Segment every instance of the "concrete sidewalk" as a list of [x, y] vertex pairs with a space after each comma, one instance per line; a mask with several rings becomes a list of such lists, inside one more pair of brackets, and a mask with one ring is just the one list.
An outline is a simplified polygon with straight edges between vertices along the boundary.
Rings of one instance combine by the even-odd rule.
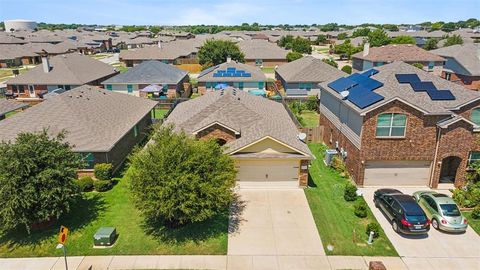
[[[424, 270], [435, 269], [459, 269], [468, 270], [480, 269], [480, 258], [417, 258], [342, 256], [233, 256], [207, 256], [90, 256], [68, 257], [69, 270], [115, 270], [138, 269], [239, 269], [243, 270], [264, 269], [335, 269], [368, 269], [369, 261], [382, 261], [388, 270], [397, 270], [420, 269]], [[0, 270], [61, 270], [65, 269], [63, 257], [47, 257], [43, 258], [22, 258], [0, 259]]]

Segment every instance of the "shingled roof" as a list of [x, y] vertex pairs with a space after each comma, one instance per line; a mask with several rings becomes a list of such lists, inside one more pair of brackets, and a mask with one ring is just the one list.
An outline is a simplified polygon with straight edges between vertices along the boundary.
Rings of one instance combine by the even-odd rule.
[[[480, 99], [480, 92], [468, 90], [462, 86], [439, 77], [433, 74], [417, 68], [409, 64], [399, 61], [378, 67], [374, 67], [380, 72], [371, 76], [371, 78], [383, 83], [383, 86], [374, 90], [375, 93], [382, 95], [384, 99], [361, 110], [347, 99], [344, 103], [356, 111], [362, 114], [372, 109], [388, 103], [393, 100], [398, 99], [410, 105], [427, 114], [451, 114], [455, 109]], [[431, 81], [437, 89], [444, 90], [450, 90], [456, 99], [453, 100], [432, 100], [426, 92], [415, 92], [408, 83], [399, 83], [395, 75], [398, 74], [417, 74], [421, 81]], [[320, 83], [321, 88], [327, 91], [339, 99], [343, 99], [340, 94], [328, 87], [328, 85], [331, 81]]]
[[28, 107], [28, 105], [26, 104], [17, 102], [12, 100], [0, 99], [0, 116], [2, 116], [8, 113], [16, 110], [22, 108]]
[[332, 66], [327, 64], [320, 59], [315, 58], [311, 56], [306, 56], [286, 64], [279, 66], [275, 71], [287, 82], [322, 82], [332, 80], [347, 75], [344, 72]]
[[282, 104], [265, 98], [252, 95], [240, 90], [236, 90], [232, 88], [228, 88], [223, 91], [217, 91], [208, 93], [201, 97], [181, 103], [180, 103], [168, 117], [164, 124], [174, 124], [177, 131], [183, 130], [188, 134], [192, 134], [215, 123], [219, 123], [240, 132], [241, 136], [225, 145], [227, 148], [227, 153], [231, 153], [259, 140], [266, 137], [270, 137], [283, 143], [293, 148], [302, 153], [307, 157], [313, 156], [305, 143], [299, 140], [297, 136], [299, 132]]
[[74, 152], [107, 152], [146, 115], [155, 107], [156, 102], [146, 99], [105, 90], [91, 86], [81, 86], [48, 99], [36, 105], [21, 113], [0, 121], [0, 140], [13, 141], [20, 132], [39, 132], [48, 127], [49, 134], [55, 135], [63, 130], [67, 130], [66, 140], [73, 145]]
[[[198, 79], [199, 82], [216, 82], [220, 81], [225, 82], [263, 82], [267, 80], [265, 74], [257, 67], [241, 63], [234, 61], [229, 61], [231, 62], [226, 62], [216, 66], [210, 68], [203, 71], [199, 74]], [[235, 68], [238, 70], [243, 70], [249, 73], [251, 73], [251, 77], [213, 77], [214, 72], [217, 70], [225, 70], [228, 68]]]
[[156, 60], [149, 60], [141, 63], [133, 67], [126, 72], [117, 75], [106, 80], [101, 84], [124, 84], [128, 83], [145, 84], [177, 84], [181, 81], [187, 76], [188, 72], [177, 68], [172, 65], [166, 64]]
[[289, 50], [286, 50], [278, 46], [277, 44], [269, 42], [265, 40], [255, 39], [257, 40], [250, 40], [239, 42], [238, 45], [241, 50], [245, 55], [245, 59], [270, 59], [274, 60], [277, 59], [281, 60], [285, 60]]
[[87, 56], [76, 53], [70, 53], [68, 54], [58, 55], [50, 58], [49, 63], [51, 68], [50, 72], [44, 72], [42, 65], [39, 65], [27, 72], [13, 78], [5, 82], [8, 84], [25, 84], [48, 85], [82, 85], [110, 75], [118, 73], [112, 66]]
[[386, 62], [401, 61], [412, 62], [416, 61], [420, 62], [431, 61], [445, 61], [442, 57], [425, 50], [417, 46], [409, 44], [392, 44], [379, 47], [371, 47], [367, 56], [363, 56], [363, 52], [358, 52], [351, 57], [370, 61], [379, 62], [379, 61]]
[[[469, 74], [458, 73], [459, 74], [471, 76], [480, 76], [480, 45], [471, 43], [470, 44], [454, 45], [430, 51], [435, 54], [439, 55], [443, 57], [455, 59]], [[456, 73], [460, 70], [455, 70]]]

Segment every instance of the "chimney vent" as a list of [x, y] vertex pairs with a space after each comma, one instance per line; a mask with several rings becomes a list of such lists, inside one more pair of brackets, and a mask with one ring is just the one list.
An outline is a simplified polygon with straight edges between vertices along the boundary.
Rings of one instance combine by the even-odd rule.
[[368, 55], [369, 53], [369, 46], [370, 46], [368, 42], [364, 44], [363, 55], [364, 57]]
[[230, 63], [232, 59], [231, 58], [229, 55], [227, 58], [227, 61], [225, 62]]

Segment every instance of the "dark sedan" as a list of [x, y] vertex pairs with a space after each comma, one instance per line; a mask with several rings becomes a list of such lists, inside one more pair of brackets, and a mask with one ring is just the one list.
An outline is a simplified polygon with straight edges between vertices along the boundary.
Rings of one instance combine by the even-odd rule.
[[398, 233], [409, 234], [426, 234], [430, 228], [430, 221], [422, 209], [417, 203], [412, 196], [404, 194], [398, 190], [392, 189], [379, 189], [374, 194], [374, 200], [375, 206], [381, 210], [389, 220], [392, 225], [393, 230]]

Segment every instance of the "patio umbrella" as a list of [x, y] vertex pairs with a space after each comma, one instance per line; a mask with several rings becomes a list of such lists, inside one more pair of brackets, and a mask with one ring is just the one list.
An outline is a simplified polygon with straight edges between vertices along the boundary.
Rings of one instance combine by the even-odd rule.
[[224, 83], [219, 83], [221, 84], [217, 84], [215, 87], [215, 89], [221, 90], [219, 89], [224, 89], [228, 88], [228, 85]]
[[163, 87], [155, 84], [150, 84], [152, 85], [149, 85], [139, 91], [151, 93], [160, 92], [163, 90]]

